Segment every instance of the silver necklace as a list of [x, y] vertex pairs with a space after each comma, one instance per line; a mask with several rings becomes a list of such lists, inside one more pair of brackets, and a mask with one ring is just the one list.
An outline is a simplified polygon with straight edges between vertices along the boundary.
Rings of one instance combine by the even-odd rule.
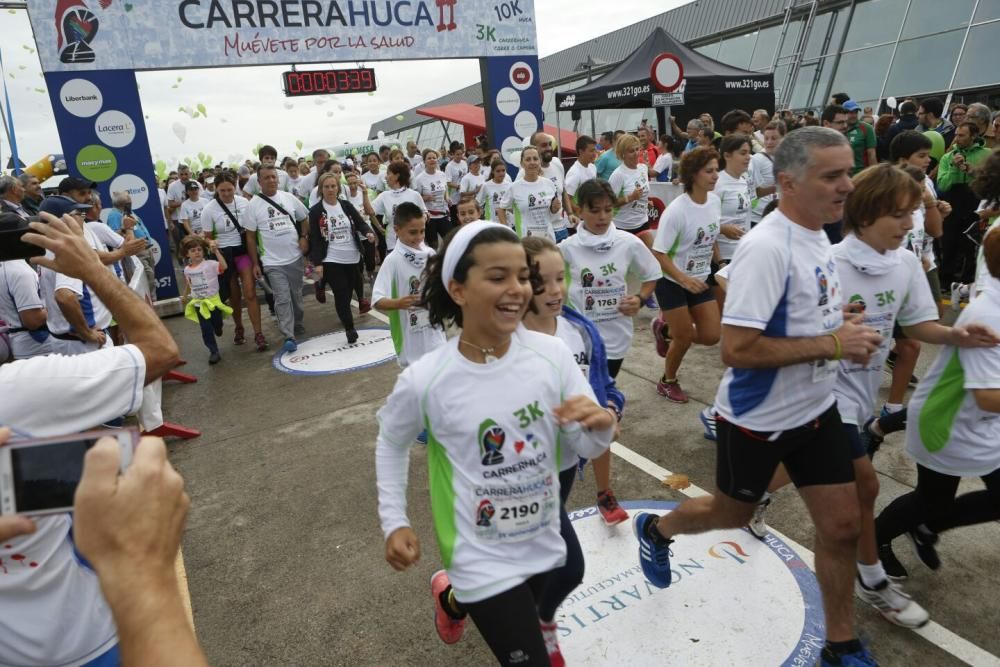
[[498, 361], [498, 357], [496, 355], [496, 348], [492, 347], [484, 348], [465, 340], [460, 337], [459, 342], [478, 350], [483, 355], [484, 363], [489, 364]]

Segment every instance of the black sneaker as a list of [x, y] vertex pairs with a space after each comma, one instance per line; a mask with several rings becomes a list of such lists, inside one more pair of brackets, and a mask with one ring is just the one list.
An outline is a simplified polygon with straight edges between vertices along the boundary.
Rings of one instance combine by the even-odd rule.
[[353, 345], [358, 339], [359, 336], [357, 331], [354, 328], [346, 330], [346, 334], [348, 343]]
[[916, 554], [919, 560], [931, 570], [936, 570], [940, 568], [941, 562], [935, 547], [938, 541], [938, 535], [921, 525], [906, 534], [912, 543]]
[[894, 580], [900, 581], [908, 578], [908, 572], [896, 557], [892, 549], [891, 543], [877, 546], [879, 558], [888, 577]]
[[210, 353], [209, 362], [210, 365], [215, 365], [221, 361], [221, 356], [218, 351], [214, 351]]
[[873, 458], [874, 454], [877, 452], [884, 440], [884, 437], [877, 434], [871, 429], [872, 424], [876, 421], [876, 417], [870, 417], [864, 424], [860, 432], [860, 439], [865, 448], [869, 458]]

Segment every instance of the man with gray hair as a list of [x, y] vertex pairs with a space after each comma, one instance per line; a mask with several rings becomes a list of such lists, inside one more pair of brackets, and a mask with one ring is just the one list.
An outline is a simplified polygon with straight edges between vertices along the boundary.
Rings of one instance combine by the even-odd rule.
[[28, 211], [22, 206], [22, 202], [24, 194], [24, 189], [19, 179], [13, 176], [5, 175], [0, 177], [0, 213], [13, 213], [26, 220], [29, 216]]
[[987, 105], [980, 103], [973, 103], [968, 106], [965, 118], [965, 122], [974, 122], [978, 129], [978, 137], [985, 137], [990, 127], [992, 113], [990, 109]]
[[155, 260], [153, 248], [155, 242], [141, 218], [132, 209], [132, 200], [128, 191], [112, 192], [112, 203], [113, 209], [108, 213], [107, 224], [111, 229], [127, 238], [141, 239], [145, 245], [144, 249], [135, 254], [143, 268], [149, 294], [155, 301], [156, 295], [157, 281], [155, 273]]
[[662, 589], [671, 584], [670, 545], [680, 535], [747, 526], [780, 464], [784, 466], [808, 508], [816, 530], [816, 571], [823, 597], [827, 637], [822, 653], [822, 665], [875, 664], [855, 634], [853, 607], [856, 547], [860, 517], [850, 444], [843, 429], [833, 393], [840, 358], [865, 365], [883, 340], [876, 330], [863, 324], [860, 316], [843, 316], [844, 301], [831, 248], [822, 226], [842, 218], [845, 200], [852, 189], [853, 151], [843, 134], [829, 128], [807, 127], [787, 135], [774, 155], [774, 171], [780, 194], [779, 207], [743, 238], [730, 265], [729, 286], [722, 321], [721, 356], [727, 368], [716, 397], [718, 458], [716, 494], [687, 500], [664, 517], [639, 512], [633, 522], [645, 578]]

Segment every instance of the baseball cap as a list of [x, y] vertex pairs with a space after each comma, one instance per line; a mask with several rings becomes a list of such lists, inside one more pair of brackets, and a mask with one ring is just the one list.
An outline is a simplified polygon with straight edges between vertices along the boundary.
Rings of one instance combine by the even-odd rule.
[[475, 154], [471, 154], [473, 155], [468, 156], [467, 161], [468, 164], [479, 161], [480, 159], [479, 155]]
[[82, 204], [64, 195], [54, 195], [43, 200], [39, 208], [39, 212], [46, 212], [58, 217], [77, 211], [85, 211], [90, 209], [92, 205], [86, 204]]
[[58, 191], [60, 194], [79, 189], [96, 189], [98, 186], [96, 182], [91, 181], [75, 176], [69, 176], [60, 181], [58, 187]]
[[842, 105], [844, 109], [850, 112], [860, 111], [861, 109], [860, 105], [853, 100], [848, 100]]
[[189, 180], [185, 185], [185, 190], [196, 190], [200, 188], [200, 184], [194, 180]]

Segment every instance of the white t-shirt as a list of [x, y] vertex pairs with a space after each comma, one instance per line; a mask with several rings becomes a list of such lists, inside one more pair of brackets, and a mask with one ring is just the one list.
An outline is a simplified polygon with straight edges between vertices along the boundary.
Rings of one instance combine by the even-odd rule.
[[[1000, 389], [1000, 347], [962, 349], [946, 345], [942, 347], [937, 358], [922, 379], [910, 400], [906, 434], [906, 451], [918, 463], [939, 473], [962, 477], [984, 476], [1000, 468], [1000, 415], [978, 408], [971, 389]], [[1000, 282], [991, 277], [992, 285], [963, 310], [956, 322], [959, 326], [974, 323], [987, 325], [995, 331], [1000, 331]]]
[[[763, 211], [776, 196], [773, 194], [758, 198], [756, 192], [756, 187], [769, 187], [775, 185], [773, 166], [773, 157], [766, 153], [755, 153], [751, 158], [749, 170], [749, 181], [753, 187], [751, 194], [753, 198], [751, 216], [752, 223], [756, 224], [761, 220]], [[715, 188], [718, 189], [718, 183]]]
[[513, 230], [522, 238], [529, 236], [545, 236], [555, 242], [555, 226], [560, 214], [551, 212], [551, 202], [559, 196], [555, 187], [549, 179], [540, 176], [533, 182], [517, 179], [506, 192], [498, 207], [508, 212], [508, 218], [513, 216]]
[[[921, 222], [924, 223], [923, 232], [922, 251], [919, 256], [927, 262], [926, 269], [928, 272], [938, 267], [937, 266], [933, 248], [934, 237], [926, 233], [925, 223], [926, 215], [922, 201], [919, 209], [925, 214]], [[925, 176], [924, 183], [925, 190], [931, 194], [937, 200], [937, 195], [933, 181], [927, 176]]]
[[[97, 575], [77, 558], [71, 536], [72, 516], [56, 515], [36, 519], [37, 530], [34, 534], [13, 538], [0, 545], [4, 568], [0, 570], [0, 598], [11, 612], [0, 616], [0, 655], [5, 664], [36, 667], [87, 663], [111, 649], [117, 642], [116, 629], [110, 610], [102, 597]], [[50, 437], [89, 430], [106, 421], [140, 409], [146, 362], [140, 350], [131, 344], [74, 356], [51, 355], [36, 357], [0, 366], [0, 422], [33, 437]], [[24, 559], [10, 559], [13, 554], [23, 555]], [[45, 407], [59, 406], [56, 412]]]
[[[893, 326], [897, 322], [902, 326], [910, 326], [938, 319], [938, 311], [920, 261], [912, 253], [902, 248], [885, 254], [885, 259], [878, 259], [878, 253], [865, 244], [851, 237], [833, 247], [842, 290], [848, 303], [864, 303], [864, 323], [879, 331], [883, 338], [882, 344], [866, 366], [841, 359], [835, 390], [839, 411], [843, 422], [860, 426], [872, 415], [881, 384], [883, 367], [892, 343]], [[885, 261], [893, 255], [898, 256], [898, 263], [884, 273], [868, 268], [874, 264], [869, 258], [876, 257], [876, 261]]]
[[657, 158], [653, 165], [653, 169], [658, 175], [657, 180], [662, 182], [664, 179], [660, 177], [666, 174], [665, 180], [669, 181], [671, 177], [671, 172], [673, 161], [673, 155], [668, 152], [662, 152]]
[[432, 197], [431, 201], [427, 202], [425, 207], [430, 213], [430, 217], [440, 217], [448, 214], [447, 192], [448, 177], [438, 169], [433, 174], [424, 171], [413, 180], [413, 189], [422, 196], [428, 196]]
[[[157, 192], [159, 197], [161, 210], [165, 210], [167, 208], [168, 200], [166, 192], [162, 188], [157, 188]], [[166, 217], [164, 217], [165, 228], [169, 229], [169, 223]]]
[[181, 221], [187, 220], [193, 232], [198, 233], [203, 232], [203, 227], [201, 219], [206, 204], [212, 200], [200, 198], [197, 200], [185, 200], [181, 205], [181, 212], [180, 217]]
[[467, 161], [463, 160], [458, 162], [449, 161], [445, 168], [445, 173], [448, 183], [451, 187], [448, 200], [451, 205], [457, 205], [460, 198], [460, 187], [462, 178], [468, 173]]
[[431, 498], [441, 559], [460, 602], [469, 603], [486, 599], [565, 563], [566, 547], [559, 534], [559, 468], [561, 448], [570, 448], [587, 459], [606, 452], [614, 429], [588, 431], [576, 423], [560, 427], [551, 412], [569, 396], [583, 395], [594, 401], [594, 394], [565, 344], [556, 337], [520, 329], [513, 333], [509, 351], [494, 363], [476, 364], [460, 355], [457, 336], [404, 370], [378, 416], [380, 428], [376, 448], [379, 513], [384, 536], [409, 524], [406, 511], [406, 486], [409, 451], [417, 434], [427, 427]]
[[[500, 222], [497, 214], [497, 210], [511, 186], [511, 182], [506, 180], [498, 184], [492, 180], [487, 180], [476, 196], [476, 199], [483, 213], [483, 219], [498, 223]], [[513, 230], [513, 222], [512, 218], [508, 218], [508, 224]]]
[[369, 196], [374, 197], [388, 189], [388, 187], [384, 175], [380, 172], [373, 175], [370, 171], [366, 171], [361, 174], [361, 179], [365, 186], [369, 191]]
[[306, 176], [300, 177], [299, 185], [298, 186], [299, 196], [304, 197], [310, 193], [315, 186], [316, 188], [318, 176], [320, 175], [316, 167], [314, 165]]
[[471, 171], [463, 176], [460, 185], [460, 194], [477, 193], [478, 189], [484, 184], [487, 179], [488, 175], [484, 172], [481, 169], [479, 174], [472, 174]]
[[[750, 229], [752, 201], [755, 197], [750, 181], [744, 174], [736, 179], [723, 169], [719, 174], [713, 193], [719, 198], [721, 206], [719, 225], [728, 224], [734, 224], [746, 232]], [[731, 260], [739, 241], [726, 237], [720, 233], [717, 240], [721, 259], [726, 260]]]
[[[47, 311], [47, 325], [50, 332], [56, 334], [65, 334], [72, 331], [71, 325], [65, 318], [55, 298], [56, 290], [67, 289], [77, 296], [86, 323], [92, 329], [102, 330], [109, 327], [113, 318], [110, 312], [97, 295], [82, 281], [42, 267], [40, 277], [41, 292], [44, 298]], [[102, 252], [107, 249], [94, 234], [89, 223], [84, 228], [84, 235], [91, 247]], [[47, 256], [52, 256], [50, 251]]]
[[[279, 191], [295, 193], [291, 187], [290, 178], [286, 170], [277, 169], [278, 179], [278, 187]], [[258, 174], [252, 173], [242, 190], [251, 197], [257, 194], [261, 191], [258, 182]]]
[[[556, 330], [555, 335], [567, 345], [583, 375], [589, 382], [590, 354], [590, 348], [577, 326], [561, 315], [556, 317]], [[578, 458], [571, 449], [565, 448], [562, 452], [562, 456], [559, 467], [561, 472], [577, 465]]]
[[[22, 259], [0, 262], [0, 319], [4, 320], [12, 328], [22, 328], [20, 312], [46, 307], [40, 291], [38, 271]], [[10, 334], [11, 351], [15, 359], [22, 359], [50, 353], [49, 338], [43, 333], [34, 335], [45, 338], [40, 342], [32, 337], [31, 333], [25, 331]]]
[[[982, 242], [977, 251], [976, 267], [973, 290], [972, 299], [982, 291], [994, 284], [989, 273], [985, 260]], [[983, 242], [989, 234], [1000, 228], [1000, 216], [996, 216], [990, 221], [988, 226], [983, 235]], [[987, 203], [984, 199], [981, 203], [977, 211], [985, 210]]]
[[[817, 337], [835, 332], [843, 323], [842, 305], [843, 295], [830, 242], [822, 230], [812, 231], [792, 221], [776, 209], [742, 239], [730, 267], [730, 279], [721, 324], [761, 330], [768, 337]], [[819, 416], [834, 403], [833, 391], [839, 365], [827, 359], [775, 368], [757, 369], [726, 369], [716, 397], [715, 408], [725, 419], [744, 428], [761, 431], [777, 431], [797, 427]]]
[[[167, 199], [169, 203], [183, 204], [187, 199], [186, 190], [186, 185], [178, 179], [169, 184], [167, 191]], [[180, 207], [171, 210], [171, 220], [177, 223], [180, 219]], [[193, 178], [188, 181], [197, 183]], [[201, 186], [198, 184], [200, 191]]]
[[323, 262], [353, 265], [358, 263], [361, 259], [360, 252], [354, 238], [354, 234], [351, 222], [340, 203], [331, 205], [324, 201], [323, 204], [324, 212], [320, 219], [320, 233], [328, 243], [327, 252]]
[[407, 157], [411, 170], [412, 177], [415, 177], [424, 171], [423, 159], [422, 154], [418, 153], [411, 157]]
[[383, 222], [386, 232], [386, 244], [388, 250], [392, 250], [396, 245], [395, 218], [396, 208], [402, 203], [409, 202], [418, 206], [426, 216], [427, 209], [422, 198], [418, 192], [409, 188], [401, 188], [394, 190], [387, 190], [379, 195], [373, 203], [375, 214], [383, 216]]
[[[548, 166], [543, 166], [541, 170], [541, 175], [551, 181], [562, 204], [562, 196], [564, 191], [565, 169], [559, 160], [554, 158]], [[560, 231], [567, 228], [567, 220], [565, 207], [561, 207], [559, 213], [554, 217], [552, 222], [554, 231]], [[523, 174], [523, 169], [519, 174]]]
[[[241, 234], [222, 207], [222, 201], [212, 199], [202, 211], [202, 226], [205, 233], [214, 237], [220, 248], [240, 246], [242, 241]], [[241, 226], [244, 225], [246, 211], [250, 204], [248, 200], [240, 196], [235, 196], [233, 202], [225, 204], [226, 208], [231, 212]]]
[[617, 310], [628, 291], [627, 278], [628, 273], [636, 274], [642, 283], [659, 279], [661, 272], [659, 263], [641, 240], [633, 234], [611, 227], [609, 233], [611, 243], [595, 247], [585, 245], [580, 233], [569, 237], [558, 245], [566, 264], [567, 281], [565, 286], [569, 305], [595, 324], [605, 342], [607, 357], [611, 359], [623, 359], [629, 348], [633, 335], [633, 319]]
[[[653, 249], [668, 256], [679, 269], [689, 276], [703, 280], [710, 274], [713, 248], [719, 233], [719, 226], [721, 203], [719, 197], [713, 192], [709, 192], [705, 204], [696, 204], [686, 192], [674, 199], [663, 212], [654, 238]], [[677, 281], [663, 271], [662, 276], [673, 283]]]
[[593, 162], [585, 167], [577, 160], [570, 168], [565, 177], [565, 192], [575, 198], [578, 189], [583, 182], [597, 178], [597, 171], [596, 166]]
[[642, 196], [637, 200], [627, 203], [620, 208], [616, 210], [613, 222], [619, 229], [628, 230], [637, 229], [648, 222], [648, 206], [649, 184], [647, 167], [641, 164], [635, 169], [630, 169], [622, 162], [611, 175], [609, 182], [617, 197], [628, 199], [638, 186], [642, 191]]
[[[379, 270], [372, 291], [371, 303], [376, 306], [381, 299], [397, 299], [406, 296], [421, 294], [427, 261], [436, 252], [424, 243], [418, 250], [398, 242], [394, 251], [388, 255]], [[395, 310], [387, 311], [390, 322], [390, 329], [398, 361], [401, 367], [405, 368], [427, 353], [445, 344], [446, 336], [443, 330], [430, 326], [427, 310], [421, 306], [408, 310]]]
[[240, 222], [247, 232], [255, 232], [258, 249], [263, 267], [287, 265], [302, 259], [302, 254], [299, 247], [300, 222], [308, 217], [308, 212], [300, 200], [291, 194], [279, 191], [271, 199], [285, 209], [288, 214], [279, 211], [260, 196], [256, 196], [250, 200], [244, 216]]
[[[302, 180], [302, 178], [298, 176], [294, 177], [288, 176], [287, 179], [287, 191], [301, 198], [304, 196], [299, 190], [299, 186]], [[280, 180], [279, 182], [279, 190], [280, 188]]]

